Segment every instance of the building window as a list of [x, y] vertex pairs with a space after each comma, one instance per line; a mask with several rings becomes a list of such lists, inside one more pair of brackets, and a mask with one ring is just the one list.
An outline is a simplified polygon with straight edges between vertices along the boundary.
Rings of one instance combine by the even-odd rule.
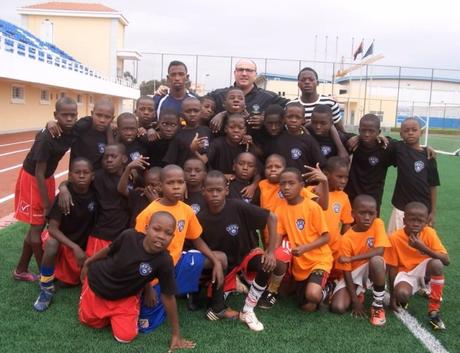
[[50, 104], [50, 94], [49, 90], [41, 90], [40, 97], [40, 104]]
[[14, 103], [18, 103], [20, 104], [25, 103], [25, 91], [24, 87], [15, 85], [12, 86], [11, 95], [11, 102]]
[[82, 104], [83, 102], [82, 96], [81, 94], [77, 94], [77, 104]]
[[46, 19], [42, 22], [41, 27], [41, 36], [42, 40], [47, 41], [45, 42], [53, 43], [53, 23], [48, 19]]
[[376, 115], [380, 120], [380, 122], [383, 122], [384, 112], [382, 111], [371, 111], [368, 113]]

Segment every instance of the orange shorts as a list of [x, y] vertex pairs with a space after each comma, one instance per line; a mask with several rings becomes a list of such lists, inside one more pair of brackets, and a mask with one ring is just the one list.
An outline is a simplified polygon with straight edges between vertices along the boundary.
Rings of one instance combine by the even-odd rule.
[[[78, 264], [72, 249], [65, 245], [60, 244], [58, 252], [55, 258], [55, 267], [54, 276], [60, 281], [70, 285], [76, 285], [80, 284], [80, 276], [81, 268]], [[41, 237], [43, 249], [45, 248], [46, 242], [50, 237], [49, 232], [46, 230], [42, 232]]]
[[98, 238], [92, 235], [89, 235], [87, 243], [86, 253], [89, 258], [101, 250], [107, 247], [112, 243], [111, 241]]
[[[31, 225], [40, 225], [45, 224], [44, 206], [40, 194], [36, 178], [21, 168], [16, 184], [15, 191], [14, 209], [15, 209], [14, 217], [18, 220]], [[53, 175], [45, 180], [45, 185], [50, 202], [53, 202], [55, 195], [55, 180]]]
[[126, 343], [131, 341], [138, 335], [138, 322], [140, 307], [140, 296], [136, 295], [116, 300], [106, 300], [96, 295], [91, 289], [88, 284], [88, 280], [85, 278], [82, 288], [79, 307], [79, 319], [81, 323], [94, 328], [102, 328], [111, 325], [113, 335], [117, 341]]

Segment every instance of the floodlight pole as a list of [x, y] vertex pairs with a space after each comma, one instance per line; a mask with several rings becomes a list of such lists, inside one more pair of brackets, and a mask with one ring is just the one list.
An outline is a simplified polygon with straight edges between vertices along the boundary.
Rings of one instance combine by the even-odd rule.
[[434, 76], [434, 69], [431, 69], [431, 79], [430, 83], [429, 102], [428, 111], [425, 128], [425, 141], [424, 145], [427, 146], [428, 144], [429, 123], [430, 119], [431, 110], [432, 92]]

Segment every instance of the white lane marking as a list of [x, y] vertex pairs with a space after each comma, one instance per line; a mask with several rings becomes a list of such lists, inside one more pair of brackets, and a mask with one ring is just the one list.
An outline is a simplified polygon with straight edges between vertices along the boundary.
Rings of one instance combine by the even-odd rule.
[[414, 336], [427, 348], [429, 352], [434, 353], [449, 353], [438, 340], [428, 331], [411, 315], [404, 309], [400, 309], [400, 312], [395, 314]]
[[2, 169], [0, 169], [0, 173], [2, 173], [15, 169], [19, 168], [23, 165], [21, 164], [23, 163], [15, 165]]
[[8, 152], [1, 154], [0, 153], [0, 157], [1, 157], [5, 156], [19, 153], [23, 152], [28, 151], [31, 149], [29, 148], [25, 149], [17, 150], [9, 152]]
[[34, 142], [34, 140], [24, 140], [26, 141], [14, 142], [15, 143], [0, 144], [0, 147], [5, 147], [14, 145], [27, 143]]
[[[0, 204], [4, 203], [14, 198], [14, 193], [7, 195], [1, 198], [0, 199]], [[66, 170], [57, 174], [55, 174], [55, 179], [59, 178], [68, 174], [68, 170]]]

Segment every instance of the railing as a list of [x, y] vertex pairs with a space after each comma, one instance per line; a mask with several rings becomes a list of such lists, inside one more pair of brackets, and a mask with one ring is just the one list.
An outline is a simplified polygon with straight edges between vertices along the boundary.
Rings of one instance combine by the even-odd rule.
[[64, 58], [52, 52], [35, 47], [5, 36], [0, 33], [0, 50], [9, 53], [33, 60], [65, 70], [71, 71], [97, 79], [108, 81], [117, 84], [138, 89], [138, 86], [126, 79], [117, 77], [112, 79], [104, 77], [96, 72], [96, 71], [76, 61]]

